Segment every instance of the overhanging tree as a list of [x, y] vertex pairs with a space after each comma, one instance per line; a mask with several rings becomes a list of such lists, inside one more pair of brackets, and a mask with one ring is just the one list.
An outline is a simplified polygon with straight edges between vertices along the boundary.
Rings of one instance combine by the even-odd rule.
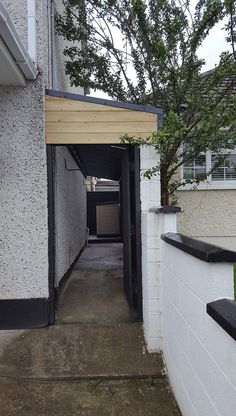
[[[162, 107], [164, 111], [164, 120], [161, 129], [146, 139], [125, 136], [121, 139], [129, 143], [152, 144], [160, 155], [160, 164], [144, 173], [149, 178], [160, 170], [161, 182], [161, 205], [167, 205], [171, 202], [169, 198], [183, 182], [175, 178], [180, 166], [194, 159], [202, 152], [210, 150], [219, 155], [218, 163], [211, 169], [215, 169], [223, 162], [225, 150], [235, 149], [236, 143], [235, 105], [236, 101], [236, 54], [235, 50], [236, 32], [235, 0], [199, 0], [192, 14], [189, 0], [64, 0], [65, 12], [57, 17], [57, 32], [72, 43], [63, 51], [67, 59], [65, 69], [70, 78], [72, 85], [101, 90], [108, 94], [111, 98], [122, 101]], [[221, 54], [219, 65], [202, 76], [201, 70], [205, 62], [197, 57], [198, 48], [218, 22], [228, 18], [222, 36], [226, 36], [231, 49]], [[206, 178], [206, 174], [187, 181], [192, 183], [201, 181]]]

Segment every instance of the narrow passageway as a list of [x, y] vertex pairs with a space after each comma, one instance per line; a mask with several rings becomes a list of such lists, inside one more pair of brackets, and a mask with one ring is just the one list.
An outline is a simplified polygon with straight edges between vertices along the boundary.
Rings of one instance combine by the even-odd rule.
[[75, 267], [69, 280], [65, 286], [60, 298], [57, 316], [57, 323], [87, 323], [100, 325], [117, 324], [127, 322], [131, 322], [135, 320], [135, 312], [131, 311], [126, 300], [124, 292], [123, 269], [123, 249], [122, 244], [117, 243], [105, 244], [89, 244], [86, 248]]
[[136, 321], [134, 313], [130, 311], [123, 289], [123, 264], [121, 244], [92, 244], [86, 248], [63, 290], [59, 303], [56, 325], [46, 328], [22, 331], [16, 331], [13, 337], [10, 337], [4, 348], [0, 353], [0, 401], [1, 415], [8, 416], [133, 416], [180, 416], [179, 412], [166, 379], [161, 355], [156, 353], [151, 354], [147, 351], [143, 334], [142, 323]]

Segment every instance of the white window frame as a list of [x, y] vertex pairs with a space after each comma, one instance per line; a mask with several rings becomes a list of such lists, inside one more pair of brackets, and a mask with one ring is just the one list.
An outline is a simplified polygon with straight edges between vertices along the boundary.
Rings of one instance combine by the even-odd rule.
[[[208, 190], [229, 189], [236, 189], [236, 180], [221, 180], [217, 181], [213, 180], [212, 179], [211, 175], [208, 175], [206, 180], [201, 182], [197, 185], [198, 184], [189, 184], [187, 183], [178, 188], [182, 191], [195, 190], [193, 189], [201, 190], [205, 190], [210, 189]], [[206, 151], [206, 172], [209, 172], [211, 169], [211, 156], [213, 152], [209, 151]], [[180, 168], [180, 176], [182, 181], [184, 181], [183, 175], [184, 173], [184, 169], [183, 164]], [[226, 154], [232, 153], [230, 154], [236, 154], [236, 148], [235, 150], [231, 150], [223, 152]]]

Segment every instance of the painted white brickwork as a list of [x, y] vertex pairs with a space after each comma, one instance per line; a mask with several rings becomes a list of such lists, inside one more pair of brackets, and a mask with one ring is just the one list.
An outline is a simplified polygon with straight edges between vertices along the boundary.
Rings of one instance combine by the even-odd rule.
[[143, 288], [144, 330], [148, 349], [152, 351], [163, 351], [168, 375], [174, 394], [179, 405], [183, 416], [233, 416], [236, 408], [236, 342], [206, 313], [206, 303], [223, 298], [233, 299], [234, 295], [233, 282], [233, 265], [229, 263], [208, 263], [200, 260], [168, 244], [161, 240], [161, 234], [168, 232], [176, 232], [176, 214], [166, 214], [148, 211], [152, 207], [149, 199], [149, 205], [142, 205], [142, 254]]
[[158, 227], [158, 217], [155, 213], [143, 212], [142, 215], [142, 268], [143, 290], [143, 316], [145, 336], [149, 351], [153, 351], [160, 348], [161, 344], [161, 328], [160, 326], [161, 322], [160, 315], [161, 311], [160, 284], [160, 239], [155, 232]]
[[148, 212], [150, 208], [156, 207], [160, 207], [160, 176], [158, 175], [154, 176], [150, 179], [145, 178], [142, 174], [150, 168], [155, 167], [159, 162], [159, 156], [156, 152], [153, 146], [147, 145], [149, 146], [142, 146], [140, 149], [140, 159], [141, 177], [140, 190], [141, 206], [142, 212]]
[[144, 330], [149, 350], [154, 350], [160, 347], [160, 334], [161, 330], [160, 325], [160, 274], [158, 271], [160, 264], [160, 237], [156, 230], [158, 231], [157, 214], [149, 212], [149, 208], [160, 207], [160, 177], [158, 175], [149, 180], [143, 177], [143, 173], [148, 169], [158, 164], [159, 160], [159, 156], [157, 155], [153, 146], [142, 146], [140, 149], [140, 160], [141, 174], [140, 193], [142, 217], [141, 216], [142, 249], [142, 269], [143, 291], [143, 308]]
[[142, 265], [143, 287], [143, 307], [144, 329], [147, 346], [149, 351], [159, 351], [162, 347], [162, 333], [161, 322], [162, 310], [161, 287], [161, 273], [160, 269], [161, 263], [161, 234], [168, 232], [176, 232], [176, 214], [173, 213], [167, 214], [151, 212], [142, 212]]
[[206, 312], [206, 303], [225, 297], [233, 299], [233, 265], [228, 263], [207, 263], [181, 251], [161, 241], [162, 320], [163, 351], [169, 378], [176, 398], [182, 412], [183, 416], [233, 416], [236, 408], [236, 343]]

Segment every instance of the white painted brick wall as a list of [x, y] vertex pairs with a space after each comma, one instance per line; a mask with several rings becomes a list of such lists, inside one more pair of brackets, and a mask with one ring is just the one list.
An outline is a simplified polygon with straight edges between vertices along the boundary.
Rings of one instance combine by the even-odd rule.
[[159, 156], [156, 152], [153, 146], [148, 145], [146, 146], [141, 146], [140, 151], [140, 158], [141, 180], [140, 186], [141, 202], [141, 206], [142, 212], [148, 212], [150, 208], [156, 207], [160, 207], [160, 178], [159, 174], [155, 175], [150, 179], [145, 178], [142, 174], [150, 168], [155, 167], [159, 162]]
[[153, 146], [143, 146], [140, 150], [141, 180], [141, 204], [142, 216], [141, 221], [142, 243], [142, 267], [143, 289], [143, 305], [144, 329], [145, 337], [149, 351], [159, 351], [162, 346], [162, 340], [161, 317], [162, 310], [161, 289], [160, 263], [161, 259], [160, 244], [160, 237], [163, 232], [176, 232], [176, 214], [157, 214], [149, 211], [154, 208], [160, 208], [160, 176], [158, 174], [151, 179], [144, 178], [143, 173], [148, 169], [155, 166], [159, 163], [159, 158]]
[[[233, 299], [233, 268], [231, 263], [206, 263], [168, 244], [161, 240], [161, 234], [168, 232], [176, 232], [176, 214], [151, 213], [150, 208], [158, 207], [158, 204], [152, 204], [151, 198], [142, 201], [142, 258], [144, 326], [145, 337], [149, 351], [155, 351], [162, 350], [172, 388], [181, 410], [183, 416], [234, 416], [236, 407], [236, 343], [206, 312], [206, 303], [225, 297]], [[146, 198], [148, 194], [142, 193], [141, 197]], [[147, 166], [144, 161], [141, 166]]]
[[140, 151], [141, 181], [140, 186], [141, 209], [142, 213], [141, 221], [142, 243], [142, 265], [143, 287], [143, 302], [144, 330], [146, 339], [149, 350], [153, 351], [160, 348], [161, 344], [161, 317], [160, 313], [161, 309], [160, 286], [160, 225], [157, 214], [148, 212], [150, 208], [156, 208], [160, 207], [160, 179], [159, 175], [154, 176], [151, 180], [144, 178], [143, 173], [148, 169], [155, 166], [159, 163], [159, 156], [157, 155], [153, 146], [141, 146]]
[[168, 373], [172, 388], [181, 410], [183, 416], [234, 416], [236, 407], [236, 343], [206, 312], [206, 303], [225, 297], [233, 299], [233, 268], [231, 264], [225, 263], [206, 263], [161, 241], [161, 275], [162, 323], [163, 351]]

